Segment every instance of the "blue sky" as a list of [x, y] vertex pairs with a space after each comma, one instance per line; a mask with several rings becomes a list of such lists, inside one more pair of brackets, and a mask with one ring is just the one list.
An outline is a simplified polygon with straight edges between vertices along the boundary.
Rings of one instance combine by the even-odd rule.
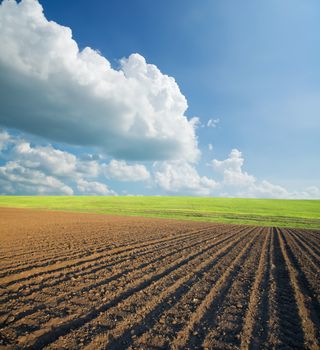
[[[89, 109], [87, 114], [77, 115], [78, 104], [68, 106], [68, 113], [76, 119], [67, 119], [65, 103], [45, 100], [43, 107], [49, 114], [41, 119], [33, 116], [43, 111], [35, 110], [25, 102], [30, 101], [33, 106], [41, 90], [55, 91], [51, 85], [57, 81], [48, 79], [45, 86], [32, 76], [21, 75], [17, 67], [2, 58], [1, 91], [9, 91], [0, 123], [4, 133], [9, 134], [3, 142], [0, 173], [0, 193], [56, 193], [58, 185], [52, 188], [45, 183], [50, 176], [71, 189], [74, 194], [99, 193], [97, 189], [105, 188], [100, 194], [191, 194], [191, 195], [275, 197], [275, 198], [320, 198], [320, 173], [319, 150], [320, 149], [320, 5], [318, 1], [194, 1], [191, 0], [157, 1], [40, 1], [47, 19], [72, 29], [72, 35], [81, 52], [86, 46], [98, 51], [117, 71], [125, 69], [118, 60], [137, 52], [148, 64], [153, 64], [164, 74], [174, 78], [183, 96], [184, 95], [189, 109], [183, 111], [183, 108], [177, 114], [168, 116], [168, 123], [164, 127], [163, 114], [155, 116], [155, 127], [161, 130], [155, 139], [143, 134], [147, 130], [137, 123], [133, 129], [144, 142], [137, 141], [132, 135], [108, 131], [127, 121], [122, 117], [111, 119], [107, 116], [110, 111], [120, 111], [120, 107], [110, 103], [104, 118], [102, 107], [92, 113], [100, 113], [99, 120], [104, 127], [94, 127], [88, 136], [88, 127], [78, 130], [72, 126], [84, 121], [84, 126], [92, 116]], [[40, 145], [69, 153], [82, 160], [85, 154], [94, 155], [97, 167], [105, 169], [97, 171], [95, 176], [81, 173], [69, 174], [53, 171], [40, 164], [44, 160], [37, 159]], [[39, 52], [32, 64], [33, 72], [42, 61], [54, 65], [46, 56], [51, 48], [40, 49], [48, 34], [39, 27], [41, 37]], [[44, 175], [44, 184], [37, 186], [35, 181], [26, 185], [21, 179], [21, 172], [33, 177], [35, 170]], [[3, 3], [15, 1], [2, 1], [3, 16], [0, 19], [5, 25], [5, 15], [13, 10], [18, 22], [25, 16], [27, 8], [16, 11]], [[194, 136], [186, 123], [180, 125], [178, 120], [181, 111], [190, 121], [193, 117], [199, 117], [198, 126], [193, 126]], [[13, 28], [17, 36], [13, 37], [21, 51], [26, 50], [24, 57], [30, 54], [30, 49], [19, 47], [19, 28]], [[17, 144], [31, 143], [30, 147], [35, 150], [17, 152]], [[136, 77], [137, 57], [129, 65], [129, 75]], [[23, 96], [20, 107], [8, 102], [13, 96]], [[181, 96], [176, 92], [165, 101], [174, 100], [172, 107]], [[4, 33], [0, 43], [5, 50], [8, 47]], [[83, 96], [69, 88], [70, 98]], [[128, 146], [124, 149], [113, 146], [120, 141]], [[35, 88], [25, 92], [21, 87], [29, 84]], [[207, 126], [209, 120], [219, 120], [212, 128]], [[22, 1], [28, 3], [29, 9], [37, 3], [35, 0]], [[175, 130], [175, 137], [167, 137], [168, 130]], [[73, 78], [63, 74], [67, 86]], [[58, 125], [53, 120], [56, 113], [60, 113]], [[128, 175], [138, 171], [133, 182]], [[33, 31], [24, 43], [32, 42]], [[32, 152], [33, 164], [28, 168]], [[164, 105], [167, 103], [162, 99], [156, 101]], [[87, 191], [78, 189], [85, 187], [92, 189]], [[49, 120], [50, 130], [45, 128]], [[137, 96], [142, 96], [138, 87]], [[65, 130], [65, 134], [54, 130]], [[32, 46], [34, 53], [39, 49]], [[170, 124], [177, 117], [177, 123]], [[127, 177], [119, 173], [127, 172]], [[12, 81], [20, 82], [17, 86]], [[124, 99], [129, 101], [124, 92]], [[78, 179], [74, 184], [72, 178]]]

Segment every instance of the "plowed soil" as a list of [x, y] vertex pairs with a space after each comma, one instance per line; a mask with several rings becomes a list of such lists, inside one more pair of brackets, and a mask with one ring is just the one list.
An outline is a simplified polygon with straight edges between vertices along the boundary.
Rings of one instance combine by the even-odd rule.
[[139, 218], [16, 209], [0, 209], [0, 349], [223, 349], [320, 349], [320, 231], [271, 228]]

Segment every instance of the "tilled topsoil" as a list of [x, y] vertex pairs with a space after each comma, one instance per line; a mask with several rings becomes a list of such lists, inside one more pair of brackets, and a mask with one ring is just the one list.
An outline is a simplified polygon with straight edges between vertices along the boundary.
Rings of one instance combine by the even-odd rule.
[[0, 208], [0, 349], [223, 349], [320, 349], [320, 231], [255, 227], [106, 215]]

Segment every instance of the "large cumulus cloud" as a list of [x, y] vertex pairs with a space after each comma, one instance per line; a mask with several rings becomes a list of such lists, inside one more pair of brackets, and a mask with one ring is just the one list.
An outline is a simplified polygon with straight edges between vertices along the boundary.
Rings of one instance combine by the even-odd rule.
[[15, 128], [45, 137], [55, 141], [81, 145], [98, 146], [114, 158], [153, 160], [184, 159], [192, 162], [196, 160], [199, 154], [194, 123], [185, 116], [187, 102], [174, 79], [162, 73], [155, 65], [147, 64], [144, 58], [137, 53], [121, 60], [119, 70], [113, 69], [108, 60], [96, 51], [88, 47], [80, 51], [73, 38], [71, 30], [45, 18], [42, 7], [37, 0], [23, 0], [18, 3], [14, 0], [4, 0], [0, 6], [0, 101], [1, 107], [0, 122], [3, 126]]

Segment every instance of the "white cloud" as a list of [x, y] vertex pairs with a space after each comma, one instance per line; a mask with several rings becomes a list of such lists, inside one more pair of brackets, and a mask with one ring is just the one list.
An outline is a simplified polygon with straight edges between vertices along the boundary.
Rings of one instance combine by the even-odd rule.
[[242, 172], [242, 166], [244, 162], [244, 159], [242, 158], [242, 154], [239, 150], [235, 149], [232, 149], [227, 159], [222, 161], [216, 160], [217, 159], [212, 160], [212, 164], [215, 170], [220, 171], [218, 172], [223, 172], [226, 170], [231, 170], [235, 172]]
[[285, 188], [281, 186], [273, 184], [265, 180], [260, 181], [254, 176], [249, 174], [242, 169], [244, 163], [244, 159], [241, 152], [234, 148], [230, 153], [228, 158], [222, 161], [214, 159], [210, 164], [214, 170], [223, 175], [223, 179], [221, 185], [224, 196], [262, 198], [276, 198], [291, 199], [295, 198], [300, 199], [315, 199], [320, 198], [320, 189], [314, 186], [301, 191], [290, 192]]
[[175, 161], [173, 162], [158, 162], [154, 164], [154, 180], [155, 184], [169, 193], [180, 194], [186, 194], [202, 196], [209, 196], [219, 185], [215, 181], [204, 176], [200, 176], [195, 168], [189, 163], [182, 161]]
[[291, 198], [291, 194], [283, 187], [278, 185], [275, 185], [265, 180], [259, 181], [252, 176], [253, 180], [250, 182], [248, 182], [246, 187], [239, 188], [236, 194], [237, 197], [254, 198], [278, 198], [280, 199]]
[[228, 159], [221, 161], [215, 159], [211, 162], [213, 169], [223, 174], [223, 180], [226, 185], [237, 186], [247, 186], [255, 182], [255, 178], [242, 170], [242, 168], [244, 161], [242, 154], [239, 150], [233, 149], [230, 153]]
[[0, 151], [2, 151], [6, 146], [6, 145], [10, 138], [9, 134], [5, 131], [1, 131], [0, 129]]
[[17, 4], [15, 0], [4, 0], [0, 6], [0, 82], [0, 101], [2, 112], [0, 116], [0, 123], [7, 127], [12, 127], [45, 137], [59, 142], [100, 147], [111, 156], [122, 159], [162, 160], [175, 159], [187, 159], [194, 162], [199, 154], [195, 132], [196, 120], [188, 120], [184, 114], [187, 108], [187, 102], [174, 79], [162, 73], [155, 65], [147, 64], [144, 58], [137, 53], [121, 60], [119, 70], [113, 69], [108, 60], [96, 51], [88, 47], [80, 51], [77, 44], [72, 38], [71, 30], [45, 18], [42, 7], [37, 0], [23, 0]]
[[316, 186], [310, 186], [300, 191], [295, 191], [290, 194], [290, 198], [295, 199], [320, 199], [320, 188]]
[[13, 160], [9, 162], [2, 167], [2, 180], [0, 183], [0, 193], [10, 193], [49, 194], [53, 193], [72, 194], [73, 190], [61, 181], [66, 180], [70, 183], [74, 183], [75, 187], [81, 194], [96, 195], [115, 195], [116, 193], [103, 183], [90, 180], [93, 178], [106, 176], [121, 181], [144, 181], [150, 179], [150, 174], [144, 165], [138, 164], [129, 165], [124, 161], [113, 160], [108, 164], [104, 164], [97, 161], [101, 157], [86, 154], [82, 157], [78, 157], [71, 153], [57, 149], [50, 145], [42, 146], [34, 145], [20, 137], [15, 137], [10, 135], [6, 132], [0, 132], [0, 139], [5, 147], [10, 141], [11, 147], [4, 152], [1, 157]]
[[13, 136], [5, 131], [0, 131], [0, 141], [2, 148], [0, 152], [1, 158], [9, 161], [0, 167], [0, 194], [65, 194], [70, 195], [76, 193], [91, 195], [115, 195], [117, 194], [104, 183], [104, 177], [120, 181], [146, 181], [149, 189], [152, 184], [156, 189], [160, 188], [169, 194], [196, 195], [201, 196], [218, 195], [228, 197], [260, 197], [267, 198], [320, 199], [320, 187], [312, 186], [302, 190], [292, 192], [281, 186], [273, 184], [265, 180], [260, 180], [243, 170], [244, 158], [239, 150], [233, 149], [226, 160], [213, 159], [210, 164], [218, 177], [219, 173], [222, 177], [221, 183], [210, 178], [199, 175], [194, 165], [184, 161], [154, 162], [152, 175], [143, 164], [128, 164], [124, 161], [112, 160], [108, 164], [102, 163], [103, 159], [98, 155], [85, 154], [77, 155], [57, 149], [50, 145], [42, 146], [32, 144], [19, 136]]
[[15, 144], [14, 148], [13, 148], [10, 156], [19, 161], [23, 166], [34, 169], [37, 169], [55, 176], [60, 176], [71, 177], [83, 175], [96, 177], [99, 173], [99, 164], [95, 161], [81, 161], [74, 155], [68, 152], [59, 150], [54, 148], [50, 145], [46, 146], [31, 146], [30, 143], [23, 140], [14, 140]]
[[222, 184], [224, 191], [231, 192], [232, 195], [238, 197], [243, 197], [288, 198], [289, 192], [284, 188], [278, 185], [274, 185], [267, 181], [258, 181], [254, 176], [249, 174], [242, 169], [244, 163], [244, 159], [241, 152], [236, 149], [232, 149], [227, 159], [221, 161], [216, 159], [212, 160], [211, 164], [214, 170], [223, 175], [223, 179]]
[[47, 175], [40, 171], [26, 168], [14, 161], [11, 161], [0, 167], [0, 192], [4, 194], [8, 193], [13, 194], [18, 194], [22, 193], [27, 194], [60, 194], [71, 195], [73, 194], [73, 190], [55, 177]]
[[215, 128], [218, 124], [220, 121], [220, 119], [218, 118], [216, 119], [209, 119], [207, 123], [207, 127], [209, 128], [212, 127], [210, 128]]
[[[11, 159], [5, 165], [0, 168], [0, 193], [9, 194], [73, 194], [73, 190], [69, 185], [69, 183], [74, 183], [77, 189], [83, 194], [114, 195], [115, 193], [104, 184], [99, 182], [89, 181], [87, 178], [98, 177], [102, 171], [103, 166], [93, 159], [98, 157], [88, 155], [84, 158], [88, 160], [83, 160], [71, 153], [54, 148], [50, 145], [44, 146], [35, 146], [21, 138], [12, 136], [7, 133], [5, 139], [6, 143], [10, 142], [12, 146], [5, 153], [1, 153], [2, 157]], [[68, 185], [63, 182], [67, 181]]]
[[55, 149], [51, 146], [44, 146], [32, 147], [30, 143], [25, 141], [18, 141], [13, 149], [12, 156], [15, 160], [19, 160], [19, 162], [30, 168], [37, 169], [42, 169], [46, 172], [56, 175], [60, 176], [64, 176], [72, 174], [75, 170], [76, 162], [77, 161], [76, 157], [72, 154]]
[[95, 177], [103, 175], [111, 179], [122, 181], [143, 181], [149, 179], [150, 175], [145, 166], [138, 164], [128, 165], [125, 161], [111, 160], [109, 164], [101, 164], [88, 155], [83, 157], [86, 161], [68, 152], [59, 150], [50, 145], [44, 146], [33, 146], [25, 140], [10, 138], [15, 145], [12, 150], [10, 156], [24, 166], [32, 169], [36, 169], [55, 176], [77, 178], [81, 178], [84, 176]]
[[99, 182], [91, 181], [87, 181], [83, 179], [79, 179], [76, 181], [77, 187], [77, 188], [82, 194], [89, 195], [99, 195], [112, 196], [117, 194], [113, 190], [109, 189], [107, 185]]
[[212, 144], [208, 144], [208, 150], [211, 151], [213, 150], [213, 145]]
[[103, 171], [106, 177], [117, 180], [122, 181], [144, 181], [150, 179], [150, 174], [144, 165], [139, 164], [129, 165], [124, 161], [113, 160], [108, 164], [103, 164]]
[[189, 122], [194, 129], [196, 129], [200, 127], [202, 125], [199, 117], [192, 117]]

